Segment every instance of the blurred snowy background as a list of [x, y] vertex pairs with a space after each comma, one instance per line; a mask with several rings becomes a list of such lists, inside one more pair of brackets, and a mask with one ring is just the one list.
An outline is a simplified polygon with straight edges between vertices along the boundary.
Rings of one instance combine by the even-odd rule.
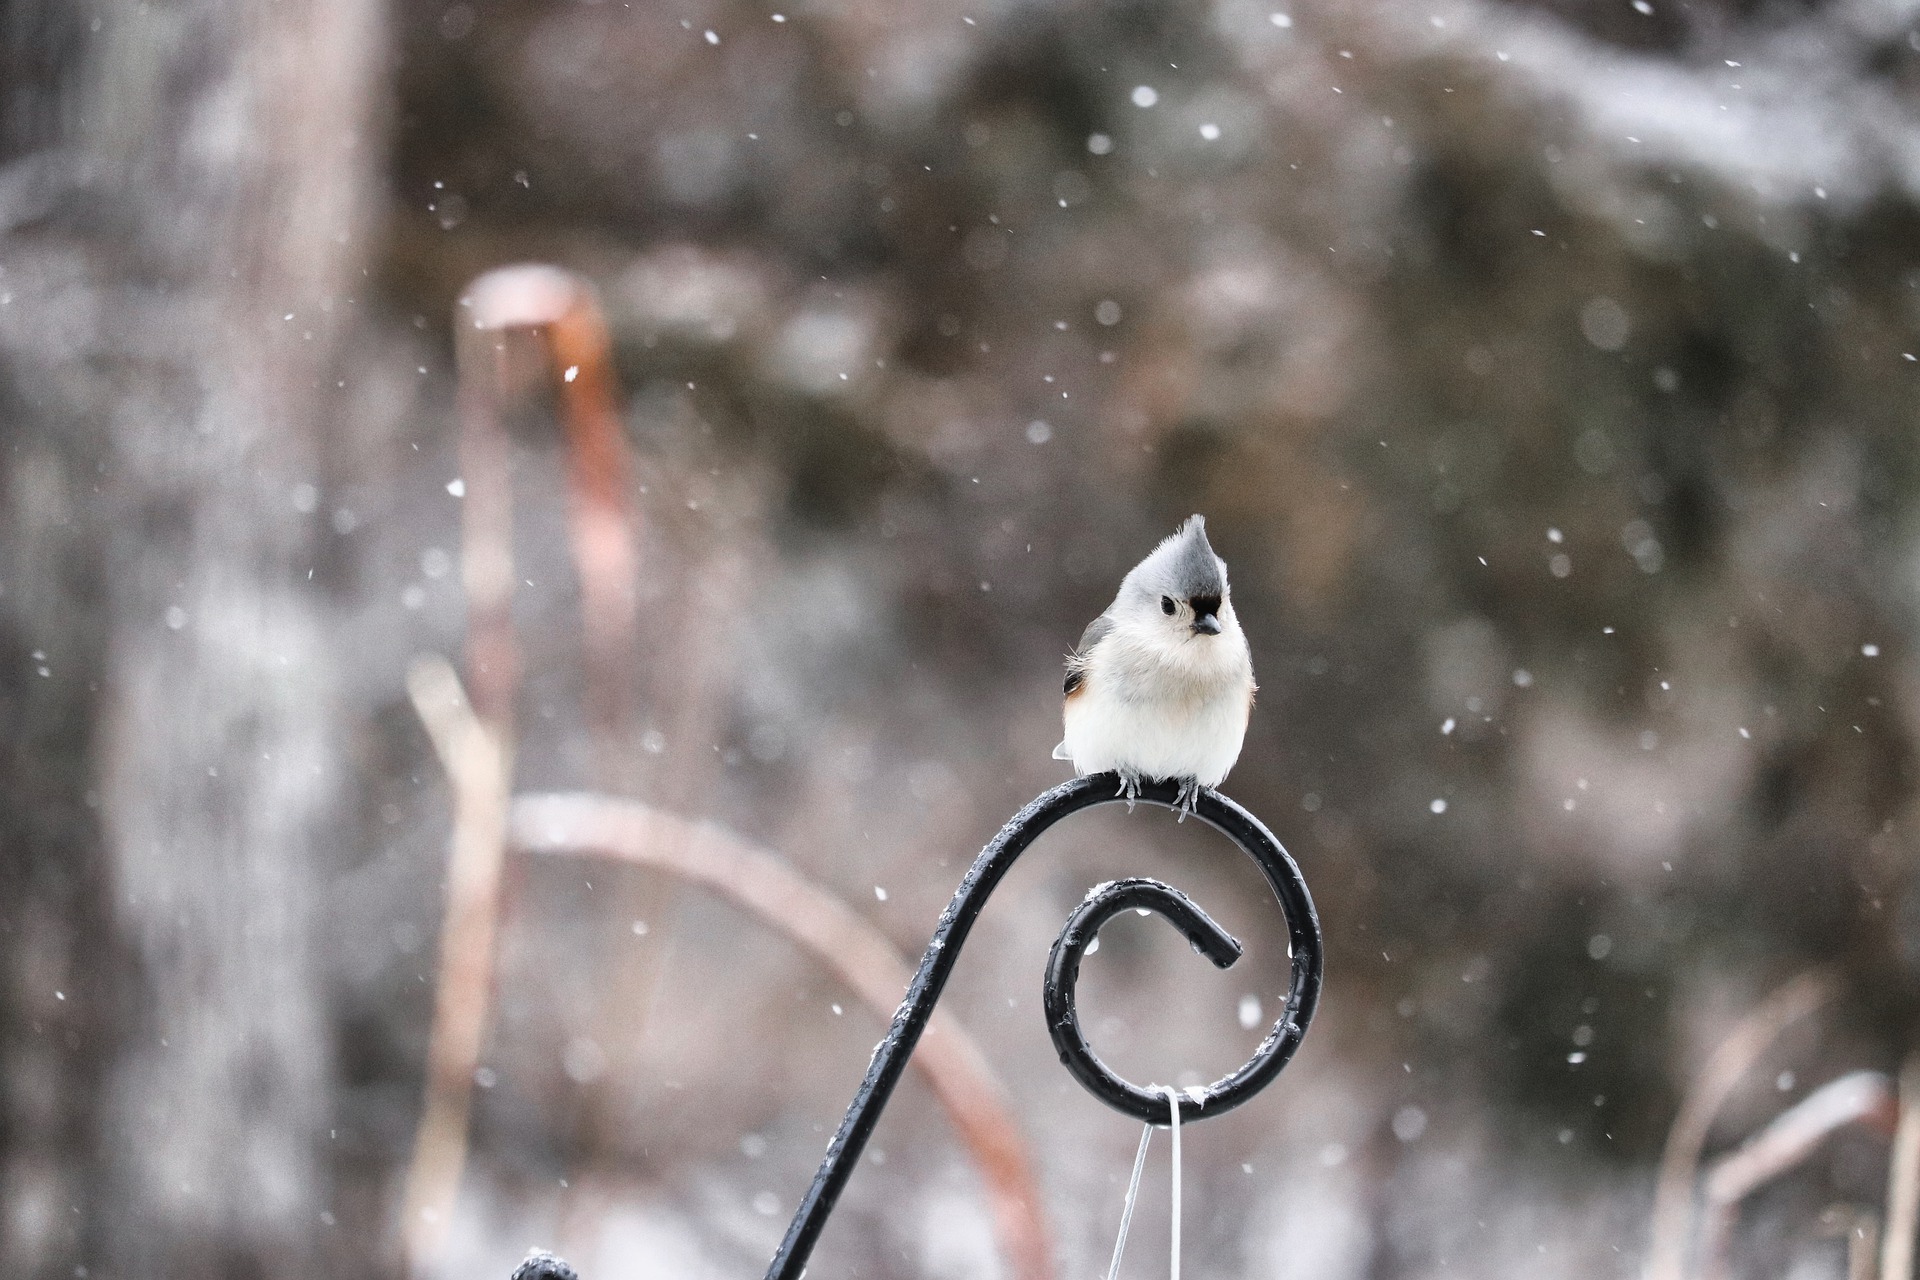
[[[437, 1], [0, 0], [0, 1273], [30, 1278], [397, 1276], [399, 1199], [420, 1110], [452, 801], [405, 687], [412, 657], [464, 651], [454, 325], [469, 282], [502, 263], [549, 261], [591, 281], [608, 316], [640, 530], [633, 706], [617, 777], [596, 777], [556, 397], [525, 377], [503, 401], [515, 448], [520, 791], [606, 786], [772, 847], [916, 956], [968, 859], [1018, 805], [1057, 780], [1059, 658], [1134, 561], [1189, 511], [1206, 512], [1252, 643], [1262, 694], [1230, 793], [1261, 815], [1302, 862], [1326, 925], [1328, 988], [1298, 1062], [1253, 1105], [1187, 1133], [1187, 1268], [1203, 1280], [1640, 1275], [1662, 1147], [1689, 1082], [1741, 1016], [1793, 975], [1826, 964], [1835, 995], [1768, 1047], [1709, 1128], [1709, 1157], [1845, 1071], [1897, 1069], [1920, 1014], [1917, 746], [1920, 703], [1920, 7], [1905, 0], [1087, 0]], [[758, 1276], [883, 1026], [811, 957], [709, 893], [606, 864], [514, 859], [459, 1207], [436, 1275], [502, 1278], [530, 1243], [560, 1249], [593, 1280]], [[1062, 1277], [1103, 1268], [1137, 1128], [1078, 1090], [1052, 1059], [1038, 986], [1053, 931], [1092, 882], [1158, 874], [1254, 944], [1239, 967], [1215, 974], [1158, 921], [1117, 921], [1087, 971], [1094, 1042], [1135, 1079], [1208, 1080], [1243, 1060], [1286, 982], [1277, 913], [1226, 843], [1152, 812], [1101, 811], [1049, 836], [991, 904], [945, 1004], [986, 1048], [1031, 1143]], [[1005, 1278], [978, 1182], [921, 1080], [908, 1077], [814, 1262], [819, 1276]], [[1880, 1211], [1888, 1143], [1868, 1130], [1826, 1146], [1748, 1205], [1732, 1240], [1735, 1275], [1846, 1276], [1833, 1205]], [[1165, 1264], [1164, 1165], [1154, 1160], [1133, 1240], [1138, 1275]]]

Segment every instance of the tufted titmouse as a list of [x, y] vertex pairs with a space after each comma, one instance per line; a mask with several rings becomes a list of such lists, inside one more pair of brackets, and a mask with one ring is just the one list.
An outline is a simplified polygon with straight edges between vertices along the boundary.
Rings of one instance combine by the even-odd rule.
[[1112, 605], [1088, 626], [1065, 666], [1064, 740], [1054, 749], [1053, 758], [1071, 761], [1078, 774], [1117, 771], [1122, 781], [1121, 793], [1132, 800], [1143, 777], [1180, 782], [1180, 807], [1191, 812], [1201, 788], [1217, 787], [1233, 766], [1241, 749], [1255, 690], [1248, 646], [1229, 599], [1226, 566], [1208, 544], [1203, 516], [1194, 515], [1127, 574]]

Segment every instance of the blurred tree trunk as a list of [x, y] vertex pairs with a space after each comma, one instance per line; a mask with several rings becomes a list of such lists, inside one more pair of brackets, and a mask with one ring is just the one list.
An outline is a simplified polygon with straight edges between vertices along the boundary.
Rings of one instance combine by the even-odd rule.
[[89, 7], [0, 1], [0, 297], [0, 710], [7, 730], [0, 765], [0, 958], [5, 960], [0, 1125], [0, 1271], [11, 1276], [296, 1276], [325, 1274], [327, 1084], [333, 1060], [314, 926], [319, 862], [337, 806], [340, 708], [322, 589], [309, 580], [324, 515], [309, 498], [328, 421], [337, 345], [367, 258], [363, 222], [376, 170], [369, 104], [385, 38], [373, 0], [286, 0], [273, 4], [115, 0]]

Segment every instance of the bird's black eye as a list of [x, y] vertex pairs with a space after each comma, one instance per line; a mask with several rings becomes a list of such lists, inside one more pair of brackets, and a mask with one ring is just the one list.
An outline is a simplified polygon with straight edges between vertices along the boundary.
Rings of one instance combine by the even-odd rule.
[[1175, 603], [1171, 597], [1163, 595], [1160, 600], [1161, 607], [1164, 614], [1171, 616], [1175, 613]]

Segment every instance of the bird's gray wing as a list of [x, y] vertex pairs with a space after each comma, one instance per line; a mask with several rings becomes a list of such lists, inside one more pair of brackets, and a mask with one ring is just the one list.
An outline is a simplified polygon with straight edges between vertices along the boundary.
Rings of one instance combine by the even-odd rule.
[[1074, 650], [1067, 658], [1064, 693], [1071, 696], [1082, 684], [1092, 650], [1108, 634], [1113, 630], [1114, 624], [1110, 616], [1104, 613], [1089, 623]]

